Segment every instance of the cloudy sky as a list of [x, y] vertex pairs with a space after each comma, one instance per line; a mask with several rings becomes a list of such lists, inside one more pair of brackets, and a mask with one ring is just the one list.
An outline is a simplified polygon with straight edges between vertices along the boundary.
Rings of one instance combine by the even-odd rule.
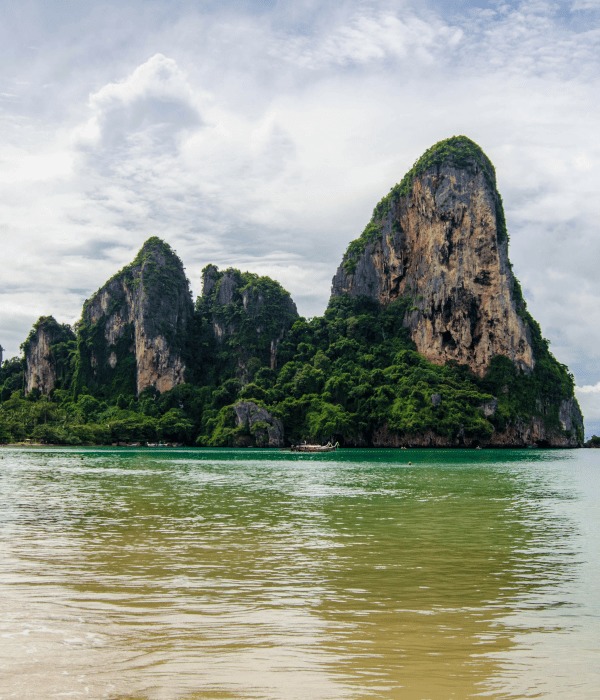
[[2, 68], [0, 75], [0, 236], [3, 268], [0, 290], [0, 341], [7, 357], [15, 355], [36, 318], [51, 313], [61, 322], [76, 322], [84, 299], [132, 258], [147, 236], [159, 235], [172, 245], [184, 261], [195, 295], [200, 292], [200, 271], [208, 262], [272, 275], [290, 291], [303, 316], [321, 314], [328, 300], [331, 278], [348, 243], [362, 231], [374, 207], [426, 148], [442, 138], [464, 133], [480, 144], [495, 164], [511, 237], [511, 257], [529, 306], [558, 358], [574, 372], [589, 434], [600, 430], [600, 0], [524, 1], [400, 0], [195, 0], [0, 0]]

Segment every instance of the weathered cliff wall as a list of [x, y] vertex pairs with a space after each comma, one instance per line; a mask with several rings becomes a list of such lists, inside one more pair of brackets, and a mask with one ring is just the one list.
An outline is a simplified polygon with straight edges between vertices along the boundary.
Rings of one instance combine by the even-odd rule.
[[386, 304], [401, 296], [410, 297], [412, 303], [405, 320], [418, 351], [434, 363], [444, 364], [452, 360], [468, 366], [481, 377], [495, 355], [505, 355], [526, 372], [535, 365], [529, 329], [519, 313], [521, 301], [508, 258], [508, 248], [501, 201], [496, 190], [494, 173], [484, 154], [474, 153], [460, 166], [450, 158], [437, 162], [415, 176], [406, 194], [393, 194], [376, 210], [361, 251], [347, 254], [333, 280], [332, 294], [366, 295]]
[[[529, 315], [508, 257], [508, 239], [501, 198], [497, 190], [494, 167], [477, 145], [465, 137], [453, 137], [434, 146], [419, 159], [404, 179], [377, 206], [363, 234], [350, 245], [332, 281], [332, 298], [348, 295], [355, 297], [366, 296], [385, 306], [401, 297], [406, 303], [402, 306], [403, 320], [419, 353], [435, 364], [442, 365], [452, 361], [467, 366], [480, 380], [486, 377], [494, 357], [507, 357], [519, 373], [530, 376], [539, 360], [556, 362], [550, 355], [537, 325]], [[490, 444], [525, 444], [546, 442], [557, 445], [577, 444], [583, 428], [580, 410], [572, 396], [572, 386], [559, 398], [560, 428], [550, 428], [543, 416], [557, 413], [545, 397], [538, 397], [539, 424], [528, 418], [494, 433]], [[374, 439], [376, 444], [395, 445], [397, 441], [383, 426]], [[432, 437], [420, 436], [415, 442], [430, 444]]]
[[34, 326], [23, 346], [25, 361], [25, 392], [28, 394], [35, 390], [46, 395], [50, 393], [70, 378], [71, 369], [69, 353], [70, 349], [69, 344], [74, 344], [75, 335], [69, 326], [62, 324], [58, 324], [52, 316], [41, 317]]
[[253, 370], [250, 365], [260, 365], [275, 370], [277, 366], [279, 344], [298, 316], [296, 306], [289, 294], [279, 283], [269, 278], [231, 268], [221, 272], [215, 265], [208, 265], [203, 271], [203, 282], [202, 295], [198, 301], [198, 307], [204, 321], [211, 326], [214, 339], [220, 347], [226, 348], [237, 361], [237, 374], [244, 384]]
[[110, 388], [111, 393], [139, 393], [150, 386], [163, 393], [184, 381], [185, 371], [184, 351], [187, 331], [193, 315], [193, 306], [188, 282], [181, 261], [166, 243], [155, 237], [147, 240], [135, 260], [111, 279], [85, 303], [79, 330], [79, 352], [78, 385], [97, 389]]

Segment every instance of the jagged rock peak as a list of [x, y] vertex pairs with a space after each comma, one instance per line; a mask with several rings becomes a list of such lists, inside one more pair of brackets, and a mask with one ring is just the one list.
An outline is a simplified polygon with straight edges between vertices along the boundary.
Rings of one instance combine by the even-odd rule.
[[75, 335], [71, 327], [66, 324], [60, 324], [51, 316], [41, 316], [34, 325], [28, 337], [22, 346], [25, 359], [25, 390], [27, 394], [35, 390], [47, 395], [60, 386], [70, 375], [70, 351], [75, 340]]
[[85, 303], [79, 329], [79, 360], [77, 384], [120, 393], [139, 393], [150, 386], [164, 392], [184, 381], [185, 368], [184, 351], [186, 330], [193, 316], [193, 306], [189, 285], [182, 262], [169, 245], [157, 237], [151, 237], [143, 245], [133, 262], [115, 275]]
[[212, 293], [217, 283], [222, 275], [214, 264], [208, 264], [202, 271], [202, 297], [208, 298]]
[[131, 264], [133, 266], [143, 264], [149, 260], [154, 259], [164, 264], [168, 259], [180, 269], [183, 271], [183, 265], [180, 259], [173, 250], [170, 245], [157, 236], [152, 236], [145, 241], [139, 251], [136, 257]]
[[376, 206], [371, 220], [360, 237], [350, 244], [332, 282], [332, 297], [346, 295], [370, 297], [385, 305], [401, 297], [411, 300], [403, 320], [419, 352], [433, 362], [440, 364], [452, 361], [467, 365], [477, 374], [483, 377], [494, 355], [508, 356], [522, 371], [530, 372], [535, 364], [530, 327], [523, 299], [508, 258], [508, 241], [501, 197], [497, 191], [494, 166], [480, 147], [465, 136], [456, 136], [435, 144], [421, 156], [402, 180]]

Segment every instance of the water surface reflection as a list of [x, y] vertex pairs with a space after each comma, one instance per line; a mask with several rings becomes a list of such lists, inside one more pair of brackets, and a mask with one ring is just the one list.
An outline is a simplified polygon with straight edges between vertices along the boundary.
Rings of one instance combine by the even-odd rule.
[[582, 452], [342, 451], [332, 456], [305, 459], [269, 451], [219, 451], [3, 450], [0, 466], [2, 572], [0, 698], [55, 697], [162, 698], [367, 698], [566, 697], [576, 681], [580, 698], [591, 698], [599, 677], [589, 670], [576, 678], [551, 666], [582, 636], [597, 588], [584, 599], [573, 595], [590, 560], [576, 513], [589, 500], [577, 477]]

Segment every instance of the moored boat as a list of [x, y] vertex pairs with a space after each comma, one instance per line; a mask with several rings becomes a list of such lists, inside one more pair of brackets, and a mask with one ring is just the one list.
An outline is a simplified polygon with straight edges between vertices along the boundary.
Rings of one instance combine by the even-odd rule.
[[311, 444], [303, 443], [291, 446], [291, 451], [300, 452], [309, 452], [313, 453], [322, 452], [330, 452], [334, 451], [339, 447], [339, 443], [332, 444], [331, 441], [325, 445]]

